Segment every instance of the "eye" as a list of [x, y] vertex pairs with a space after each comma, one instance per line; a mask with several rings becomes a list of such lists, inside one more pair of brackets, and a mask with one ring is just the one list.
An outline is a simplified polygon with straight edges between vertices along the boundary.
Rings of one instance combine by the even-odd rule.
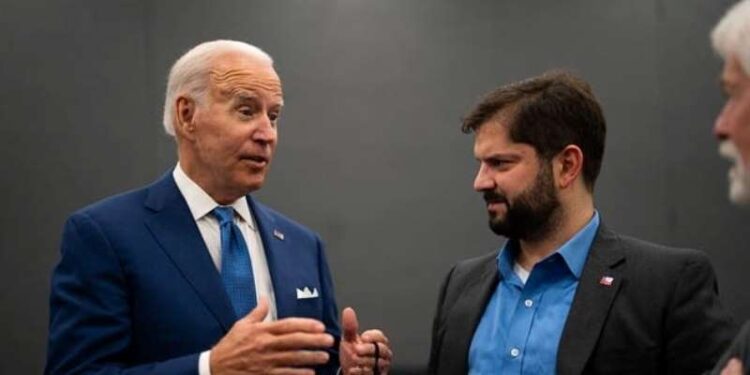
[[269, 112], [268, 116], [271, 121], [275, 123], [277, 122], [280, 116], [280, 113], [278, 112]]
[[494, 158], [490, 158], [485, 161], [487, 165], [491, 166], [492, 167], [498, 167], [503, 165], [506, 164], [506, 161], [504, 160]]
[[250, 117], [254, 115], [255, 113], [255, 109], [250, 106], [245, 105], [238, 107], [237, 110], [240, 114], [246, 117]]
[[484, 160], [484, 163], [489, 167], [495, 170], [506, 170], [510, 168], [512, 164], [513, 163], [509, 160], [500, 158], [489, 158]]

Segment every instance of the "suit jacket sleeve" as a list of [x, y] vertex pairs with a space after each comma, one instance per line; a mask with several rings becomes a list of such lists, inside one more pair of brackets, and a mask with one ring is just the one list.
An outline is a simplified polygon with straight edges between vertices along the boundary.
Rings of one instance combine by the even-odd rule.
[[665, 316], [666, 356], [667, 374], [682, 374], [693, 373], [697, 369], [705, 369], [712, 368], [714, 363], [731, 340], [734, 330], [734, 324], [719, 301], [716, 277], [708, 259], [704, 254], [696, 252], [683, 266]]
[[61, 248], [62, 258], [53, 273], [51, 284], [49, 336], [45, 374], [197, 374], [199, 353], [159, 362], [128, 367], [128, 349], [131, 338], [131, 327], [128, 290], [124, 272], [113, 248], [95, 221], [85, 213], [76, 213], [65, 224]]
[[444, 305], [446, 294], [451, 277], [455, 269], [455, 265], [445, 278], [440, 288], [436, 310], [433, 322], [431, 346], [428, 369], [428, 374], [436, 374], [439, 362], [439, 355], [442, 342], [442, 335], [440, 327], [441, 328], [444, 311]]

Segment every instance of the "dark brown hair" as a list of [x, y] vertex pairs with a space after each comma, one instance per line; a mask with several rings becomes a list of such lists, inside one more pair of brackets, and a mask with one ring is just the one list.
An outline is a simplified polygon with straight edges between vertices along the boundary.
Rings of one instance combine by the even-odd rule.
[[587, 187], [592, 191], [600, 170], [605, 146], [606, 124], [601, 108], [587, 82], [565, 71], [552, 71], [539, 76], [500, 87], [487, 94], [464, 119], [461, 130], [465, 133], [474, 132], [501, 112], [510, 110], [509, 136], [512, 142], [530, 144], [544, 160], [549, 161], [568, 145], [576, 145], [581, 149], [584, 157], [582, 174]]

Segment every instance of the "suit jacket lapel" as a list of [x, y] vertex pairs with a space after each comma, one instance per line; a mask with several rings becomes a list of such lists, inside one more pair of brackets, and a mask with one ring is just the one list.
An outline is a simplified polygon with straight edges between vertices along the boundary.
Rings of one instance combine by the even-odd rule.
[[218, 272], [215, 267], [201, 235], [186, 203], [178, 189], [170, 172], [154, 184], [149, 190], [145, 205], [155, 213], [146, 219], [146, 224], [164, 251], [177, 267], [225, 330], [229, 330], [236, 320], [235, 313], [229, 300]]
[[289, 277], [287, 273], [300, 270], [294, 264], [288, 263], [293, 261], [294, 257], [284, 256], [283, 252], [289, 250], [292, 239], [287, 239], [284, 235], [275, 225], [275, 221], [273, 217], [264, 207], [260, 205], [249, 195], [247, 195], [247, 201], [256, 222], [266, 256], [275, 296], [277, 315], [278, 318], [292, 316], [295, 308], [296, 296], [294, 286], [289, 285]]
[[[557, 357], [557, 372], [562, 375], [575, 374], [581, 373], [597, 342], [610, 308], [619, 289], [624, 281], [622, 277], [625, 260], [625, 255], [618, 246], [619, 240], [617, 235], [607, 229], [602, 222], [599, 228], [595, 239], [590, 250], [562, 335]], [[611, 285], [607, 285], [603, 277], [612, 277]]]
[[469, 280], [461, 290], [461, 294], [453, 306], [449, 306], [445, 321], [448, 325], [442, 343], [444, 348], [441, 353], [450, 353], [451, 358], [455, 358], [454, 365], [458, 367], [444, 373], [468, 373], [468, 356], [471, 343], [474, 333], [485, 310], [488, 301], [498, 285], [499, 279], [496, 258], [494, 258], [486, 263], [473, 279]]

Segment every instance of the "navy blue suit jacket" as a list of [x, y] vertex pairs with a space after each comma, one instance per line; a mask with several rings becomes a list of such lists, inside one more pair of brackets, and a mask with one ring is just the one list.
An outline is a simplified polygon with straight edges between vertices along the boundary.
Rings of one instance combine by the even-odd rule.
[[[197, 374], [199, 353], [211, 348], [227, 333], [237, 319], [221, 280], [184, 198], [179, 191], [170, 172], [150, 186], [103, 200], [73, 214], [66, 222], [61, 245], [61, 260], [53, 272], [51, 284], [49, 337], [46, 374]], [[313, 232], [248, 197], [248, 202], [260, 232], [274, 288], [278, 317], [309, 317], [323, 322], [338, 344], [340, 333], [331, 277], [320, 238]], [[318, 373], [334, 373], [338, 365], [338, 351], [332, 350], [329, 365], [318, 368]], [[296, 291], [305, 287], [318, 289], [319, 298], [297, 299]]]

